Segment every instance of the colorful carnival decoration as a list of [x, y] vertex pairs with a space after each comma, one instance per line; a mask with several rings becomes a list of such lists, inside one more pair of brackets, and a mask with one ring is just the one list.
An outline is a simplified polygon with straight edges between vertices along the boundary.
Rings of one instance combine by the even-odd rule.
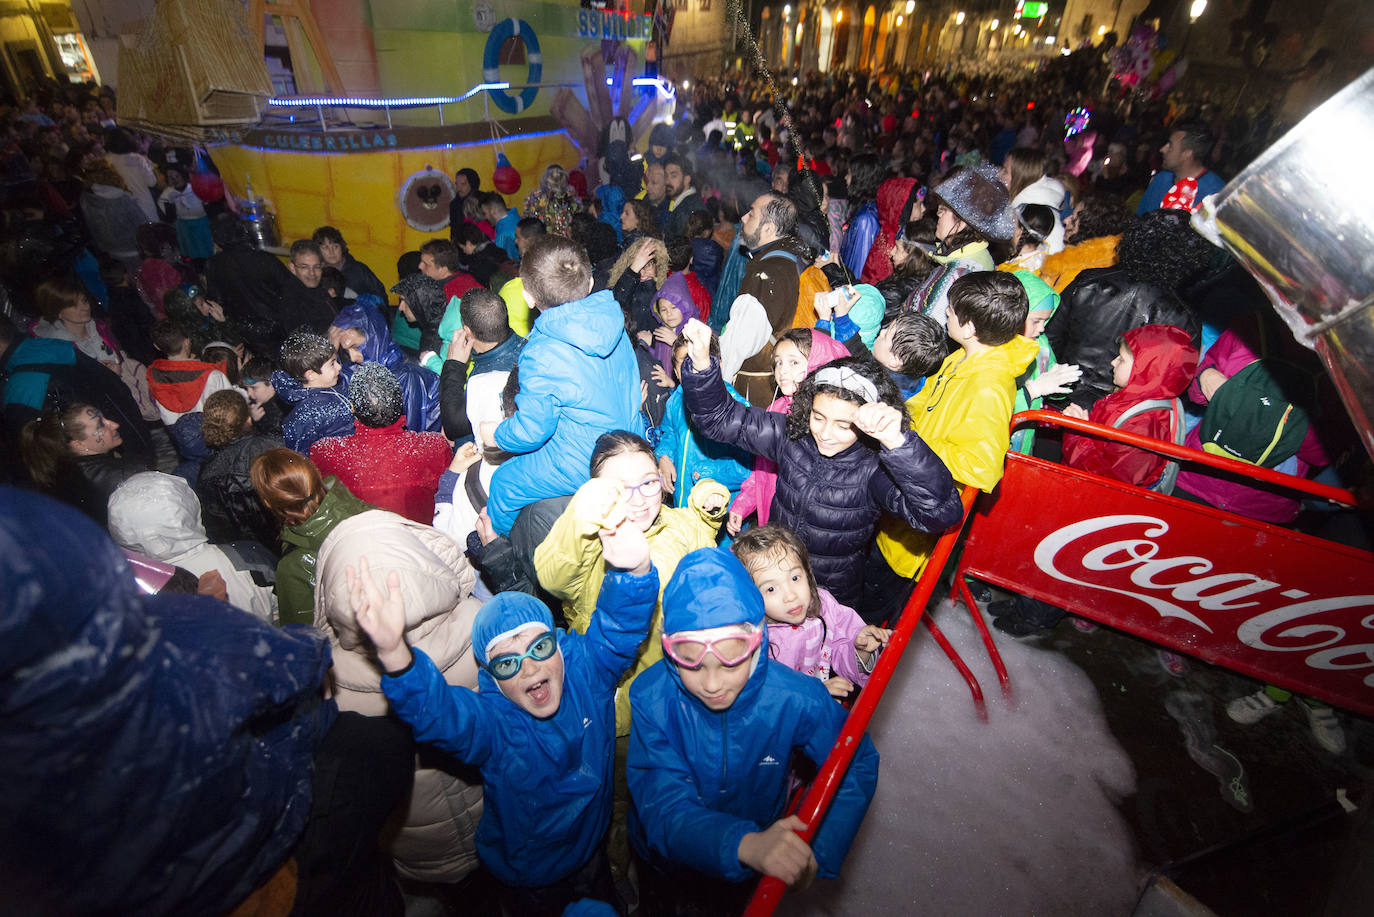
[[456, 196], [456, 190], [452, 180], [446, 173], [435, 170], [427, 163], [424, 169], [409, 176], [402, 184], [397, 194], [397, 206], [406, 222], [412, 228], [422, 232], [434, 232], [449, 226], [449, 206]]
[[1065, 139], [1075, 136], [1087, 128], [1092, 114], [1091, 110], [1080, 105], [1068, 112], [1064, 120]]
[[525, 46], [528, 69], [525, 88], [516, 96], [511, 95], [503, 89], [492, 89], [489, 93], [490, 100], [506, 113], [518, 113], [530, 108], [539, 90], [538, 84], [542, 77], [543, 61], [537, 36], [529, 23], [521, 19], [509, 18], [497, 23], [489, 34], [485, 44], [483, 62], [483, 79], [490, 83], [500, 83], [500, 52], [506, 41], [518, 36]]

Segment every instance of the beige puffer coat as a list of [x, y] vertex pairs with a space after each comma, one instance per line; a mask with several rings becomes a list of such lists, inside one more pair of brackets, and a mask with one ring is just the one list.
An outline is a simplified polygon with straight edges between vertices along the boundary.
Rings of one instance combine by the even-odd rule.
[[[471, 595], [477, 578], [459, 545], [444, 533], [389, 512], [373, 509], [340, 522], [319, 549], [314, 625], [330, 637], [336, 698], [339, 708], [372, 716], [386, 716], [390, 706], [380, 687], [381, 670], [350, 608], [345, 569], [366, 556], [374, 579], [383, 584], [390, 570], [399, 571], [407, 620], [406, 639], [410, 646], [424, 650], [451, 684], [477, 690], [477, 669], [471, 645], [471, 626], [481, 603]], [[453, 884], [477, 868], [475, 833], [482, 809], [482, 787], [456, 775], [476, 776], [457, 761], [425, 748], [417, 759], [414, 785], [406, 820], [388, 846], [402, 875], [421, 881]]]

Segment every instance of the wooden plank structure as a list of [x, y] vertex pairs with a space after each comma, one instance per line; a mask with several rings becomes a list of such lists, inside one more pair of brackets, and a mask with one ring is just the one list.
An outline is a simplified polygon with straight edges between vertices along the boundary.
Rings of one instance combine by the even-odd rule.
[[262, 41], [249, 26], [239, 3], [205, 3], [200, 0], [159, 0], [152, 17], [142, 23], [135, 33], [123, 35], [119, 56], [120, 88], [117, 111], [120, 122], [136, 129], [194, 140], [204, 139], [218, 129], [256, 125], [273, 90], [262, 53]]

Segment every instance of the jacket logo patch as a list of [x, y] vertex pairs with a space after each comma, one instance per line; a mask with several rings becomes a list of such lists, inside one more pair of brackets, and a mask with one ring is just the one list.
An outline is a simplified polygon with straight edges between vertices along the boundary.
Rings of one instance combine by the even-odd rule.
[[589, 727], [593, 721], [588, 717], [584, 717], [582, 724], [584, 729]]
[[764, 757], [759, 763], [760, 766], [777, 766], [780, 762], [770, 754]]

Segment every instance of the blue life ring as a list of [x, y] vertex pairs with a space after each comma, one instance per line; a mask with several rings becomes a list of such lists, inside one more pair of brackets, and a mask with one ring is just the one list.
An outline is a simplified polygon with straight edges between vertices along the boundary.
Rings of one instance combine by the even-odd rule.
[[[532, 27], [524, 20], [510, 18], [501, 21], [490, 32], [484, 49], [483, 78], [485, 82], [500, 82], [499, 62], [501, 49], [505, 41], [518, 34], [525, 46], [528, 66], [527, 84], [538, 84], [542, 76], [542, 56], [537, 38]], [[539, 91], [537, 86], [529, 85], [514, 97], [504, 90], [488, 90], [492, 100], [503, 112], [518, 113], [529, 108]]]

